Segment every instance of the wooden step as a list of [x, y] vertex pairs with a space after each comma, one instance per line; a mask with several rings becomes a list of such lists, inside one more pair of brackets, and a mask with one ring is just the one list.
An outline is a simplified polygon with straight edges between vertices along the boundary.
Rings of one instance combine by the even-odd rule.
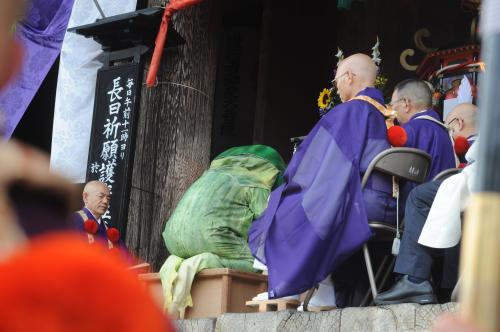
[[[225, 268], [219, 268], [217, 269], [209, 269], [203, 270], [196, 275], [191, 290], [191, 295], [195, 306], [187, 308], [185, 318], [196, 318], [217, 317], [225, 313], [233, 313], [256, 312], [258, 307], [250, 307], [245, 305], [245, 300], [267, 290], [267, 276], [261, 274], [237, 271]], [[160, 278], [158, 273], [139, 274], [139, 280], [145, 284], [160, 307], [163, 308], [164, 298]]]
[[128, 268], [128, 270], [135, 273], [140, 274], [150, 273], [151, 271], [151, 269], [150, 264], [146, 263], [141, 263], [136, 265], [135, 265]]
[[296, 300], [275, 299], [277, 300], [258, 300], [246, 301], [246, 305], [250, 307], [258, 307], [258, 311], [260, 312], [281, 311], [291, 309], [295, 309], [300, 306], [301, 302]]

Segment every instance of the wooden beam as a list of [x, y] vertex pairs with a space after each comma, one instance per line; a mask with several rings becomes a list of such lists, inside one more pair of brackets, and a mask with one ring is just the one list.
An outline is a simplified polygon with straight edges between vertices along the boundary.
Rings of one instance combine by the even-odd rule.
[[[208, 168], [211, 142], [211, 132], [216, 66], [216, 36], [214, 0], [207, 0], [201, 4], [174, 14], [173, 23], [176, 29], [186, 40], [186, 44], [174, 49], [167, 50], [164, 54], [158, 75], [158, 85], [150, 89], [143, 88], [135, 153], [126, 243], [128, 247], [143, 260], [150, 263], [155, 271], [163, 264], [168, 253], [161, 235], [167, 219], [188, 187]], [[150, 0], [149, 6], [160, 5], [162, 1]]]

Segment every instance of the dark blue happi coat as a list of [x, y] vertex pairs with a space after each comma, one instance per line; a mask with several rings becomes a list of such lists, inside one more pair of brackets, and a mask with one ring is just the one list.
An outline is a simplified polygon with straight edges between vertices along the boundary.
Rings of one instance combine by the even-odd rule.
[[[98, 230], [96, 234], [94, 234], [102, 240], [106, 240], [107, 242], [107, 237], [106, 228], [104, 225], [102, 219], [100, 224], [98, 221], [89, 210], [85, 207], [82, 210], [85, 214], [87, 217], [87, 219], [95, 221], [99, 225]], [[81, 213], [75, 212], [73, 216], [74, 227], [78, 230], [84, 232], [84, 221], [85, 221], [80, 214]]]
[[[84, 233], [85, 233], [84, 224], [86, 219], [92, 220], [98, 223], [98, 230], [95, 236], [95, 241], [107, 246], [108, 244], [107, 229], [102, 218], [100, 224], [90, 211], [90, 210], [85, 207], [80, 211], [83, 211], [87, 218], [84, 220], [78, 211], [73, 214], [73, 228]], [[127, 249], [122, 239], [120, 238], [119, 242], [113, 245], [118, 248], [120, 253], [121, 258], [124, 259], [125, 263], [130, 264], [130, 265], [135, 264], [134, 258], [129, 254]]]
[[[369, 163], [378, 153], [390, 147], [386, 137], [386, 127], [384, 117], [375, 107], [365, 101], [352, 100], [335, 107], [319, 121], [296, 151], [284, 175], [285, 183], [272, 192], [267, 209], [261, 217], [253, 223], [249, 232], [249, 244], [253, 254], [258, 260], [267, 265], [269, 274], [269, 297], [274, 298], [300, 293], [319, 283], [342, 262], [362, 246], [371, 237], [371, 231], [368, 225], [368, 218], [390, 221], [394, 218], [395, 205], [392, 196], [391, 178], [378, 175], [373, 176], [362, 194], [361, 187], [361, 178]], [[367, 88], [359, 94], [371, 97], [383, 104], [383, 98], [381, 92], [373, 88]]]

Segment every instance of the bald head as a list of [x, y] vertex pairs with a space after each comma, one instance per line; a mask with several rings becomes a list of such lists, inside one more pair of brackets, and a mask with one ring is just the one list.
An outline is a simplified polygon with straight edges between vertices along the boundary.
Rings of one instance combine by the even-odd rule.
[[338, 91], [342, 101], [346, 101], [354, 97], [361, 91], [367, 87], [374, 87], [378, 69], [374, 62], [368, 55], [359, 53], [348, 57], [339, 63], [335, 79]]
[[375, 81], [377, 74], [377, 67], [371, 58], [365, 54], [359, 53], [350, 56], [344, 59], [339, 65], [339, 70], [342, 71], [350, 70], [367, 86], [374, 86]]
[[454, 137], [460, 136], [467, 137], [477, 134], [476, 125], [476, 120], [478, 112], [478, 107], [470, 103], [463, 103], [454, 107], [452, 111], [446, 116], [445, 122], [451, 129]]
[[98, 181], [90, 181], [85, 185], [83, 193], [83, 200], [87, 209], [98, 219], [105, 213], [109, 206], [110, 197], [110, 193], [108, 188], [106, 184], [102, 182]]
[[96, 180], [92, 180], [94, 181], [89, 181], [85, 186], [83, 192], [89, 192], [97, 190], [108, 190], [108, 189], [107, 185], [103, 182]]

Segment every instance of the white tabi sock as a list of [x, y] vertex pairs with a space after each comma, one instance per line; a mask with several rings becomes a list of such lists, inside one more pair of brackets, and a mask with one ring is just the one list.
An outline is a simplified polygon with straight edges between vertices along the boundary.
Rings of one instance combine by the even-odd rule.
[[310, 300], [309, 304], [313, 306], [323, 307], [326, 306], [336, 306], [335, 292], [334, 285], [332, 281], [330, 274], [329, 276], [319, 283], [318, 289]]

